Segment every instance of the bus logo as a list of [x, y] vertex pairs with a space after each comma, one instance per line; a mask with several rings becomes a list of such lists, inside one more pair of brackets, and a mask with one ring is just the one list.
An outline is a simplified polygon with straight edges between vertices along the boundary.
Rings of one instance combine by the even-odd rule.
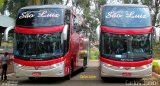
[[36, 71], [37, 70], [40, 68], [37, 66], [34, 67]]
[[129, 70], [131, 68], [129, 67], [125, 67], [126, 70]]

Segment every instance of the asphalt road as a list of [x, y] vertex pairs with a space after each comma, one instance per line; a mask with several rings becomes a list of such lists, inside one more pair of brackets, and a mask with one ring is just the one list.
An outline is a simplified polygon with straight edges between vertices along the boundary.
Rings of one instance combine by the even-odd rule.
[[118, 78], [106, 78], [105, 80], [101, 80], [99, 76], [98, 68], [96, 67], [89, 67], [83, 72], [80, 70], [74, 73], [71, 79], [72, 80], [65, 80], [62, 78], [38, 78], [31, 81], [27, 79], [29, 78], [23, 77], [15, 77], [14, 74], [9, 75], [8, 77], [8, 81], [4, 82], [0, 82], [0, 86], [160, 86], [160, 85], [159, 81], [155, 78], [154, 77], [150, 78], [145, 78], [140, 80], [138, 79], [134, 79]]

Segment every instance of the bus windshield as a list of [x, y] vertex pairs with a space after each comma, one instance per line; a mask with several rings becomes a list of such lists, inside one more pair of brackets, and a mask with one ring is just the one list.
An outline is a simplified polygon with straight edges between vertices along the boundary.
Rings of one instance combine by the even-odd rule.
[[111, 59], [117, 59], [115, 60], [126, 59], [130, 58], [133, 60], [131, 61], [137, 60], [150, 58], [151, 52], [151, 34], [133, 35], [129, 35], [115, 34], [107, 33], [103, 33], [102, 36], [102, 42], [101, 46], [102, 54]]
[[40, 9], [22, 9], [19, 11], [16, 23], [16, 26], [27, 27], [50, 27], [59, 25], [63, 25], [64, 21], [63, 23], [63, 10], [59, 8], [53, 8], [55, 9], [51, 8], [53, 9], [49, 8], [45, 9], [44, 8], [42, 9], [38, 8]]
[[16, 40], [15, 38], [15, 46], [14, 51], [15, 57], [23, 59], [35, 60], [36, 59], [43, 59], [41, 60], [49, 59], [58, 58], [62, 56], [63, 54], [63, 46], [61, 42], [61, 32], [57, 32], [57, 33], [39, 34], [30, 35], [32, 34], [26, 34], [16, 33], [15, 36]]
[[128, 7], [122, 6], [124, 7], [120, 6], [107, 6], [103, 8], [102, 13], [102, 25], [112, 27], [132, 27], [130, 28], [135, 27], [150, 27], [151, 25], [151, 19], [149, 9], [144, 7]]

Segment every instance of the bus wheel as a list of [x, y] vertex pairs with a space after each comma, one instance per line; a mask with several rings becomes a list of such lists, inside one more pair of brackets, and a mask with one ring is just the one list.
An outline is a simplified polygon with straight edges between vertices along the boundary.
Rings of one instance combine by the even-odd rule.
[[34, 77], [29, 77], [28, 79], [30, 80], [34, 80], [36, 78]]
[[87, 62], [87, 57], [84, 57], [83, 61], [83, 65], [82, 72], [84, 72], [86, 68]]
[[105, 80], [107, 78], [105, 77], [101, 77], [102, 80]]
[[73, 64], [73, 60], [71, 63], [71, 65], [69, 69], [69, 73], [66, 77], [66, 80], [70, 80], [74, 70]]
[[74, 63], [72, 59], [71, 66], [71, 76], [73, 74], [74, 70]]
[[65, 78], [65, 80], [70, 80], [71, 76], [70, 72]]

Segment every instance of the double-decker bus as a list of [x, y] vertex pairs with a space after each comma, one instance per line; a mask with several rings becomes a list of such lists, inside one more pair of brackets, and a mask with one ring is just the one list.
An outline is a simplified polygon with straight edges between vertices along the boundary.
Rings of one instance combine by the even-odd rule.
[[74, 28], [75, 30], [74, 25], [73, 16], [76, 17], [76, 15], [72, 13], [72, 10], [68, 7], [61, 5], [42, 5], [38, 6], [30, 6], [24, 7], [19, 10], [18, 15], [16, 20], [16, 24], [14, 30], [14, 60], [13, 58], [14, 65], [14, 69], [15, 75], [20, 77], [22, 76], [29, 77], [29, 79], [32, 79], [36, 77], [66, 77], [66, 79], [70, 79], [72, 73], [77, 70], [81, 68], [85, 68], [87, 64], [87, 55], [81, 55], [81, 51], [87, 51], [84, 53], [88, 53], [87, 49], [88, 45], [88, 39], [84, 36], [72, 31]]
[[100, 58], [99, 56], [100, 62], [100, 75], [103, 80], [105, 76], [106, 77], [123, 77], [136, 78], [151, 77], [152, 75], [152, 37], [153, 29], [151, 25], [151, 19], [150, 12], [148, 7], [144, 5], [124, 4], [117, 4], [115, 5], [111, 4], [107, 4], [102, 7], [101, 18], [101, 25], [98, 26], [96, 31], [100, 44], [99, 43]]

